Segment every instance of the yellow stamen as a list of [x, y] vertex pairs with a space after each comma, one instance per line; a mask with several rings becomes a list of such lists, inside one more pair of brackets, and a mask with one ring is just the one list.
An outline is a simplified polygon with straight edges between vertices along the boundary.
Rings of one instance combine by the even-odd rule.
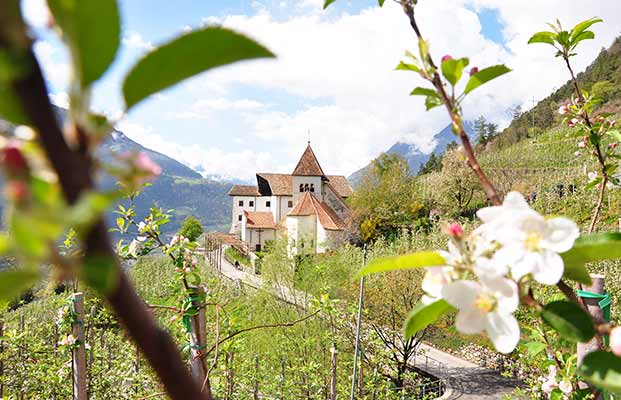
[[481, 311], [481, 313], [488, 313], [494, 310], [496, 306], [497, 301], [496, 301], [495, 297], [485, 293], [481, 293], [475, 301], [475, 307]]
[[525, 241], [525, 246], [528, 251], [534, 252], [538, 252], [540, 249], [540, 243], [542, 238], [540, 234], [536, 233], [529, 233]]

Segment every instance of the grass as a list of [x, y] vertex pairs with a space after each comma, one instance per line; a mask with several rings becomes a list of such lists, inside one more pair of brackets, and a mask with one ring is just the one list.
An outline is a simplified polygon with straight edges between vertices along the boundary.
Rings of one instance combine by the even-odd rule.
[[251, 263], [249, 259], [236, 249], [232, 247], [228, 247], [225, 251], [225, 255], [228, 260], [234, 264], [236, 260], [237, 261], [242, 265], [250, 267]]

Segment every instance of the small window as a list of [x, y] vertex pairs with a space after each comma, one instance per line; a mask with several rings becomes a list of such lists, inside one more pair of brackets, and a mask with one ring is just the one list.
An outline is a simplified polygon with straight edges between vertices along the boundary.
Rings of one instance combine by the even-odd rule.
[[241, 199], [238, 203], [239, 206], [242, 207], [244, 206], [244, 201], [242, 200]]
[[269, 208], [271, 206], [271, 202], [270, 201], [266, 201], [265, 205]]
[[304, 192], [304, 185], [302, 184], [300, 184], [299, 188], [299, 192]]
[[310, 185], [306, 184], [304, 186], [304, 191], [307, 192], [309, 191], [309, 186]]
[[310, 184], [310, 192], [314, 192], [315, 191], [314, 184]]
[[238, 221], [242, 221], [242, 215], [238, 215]]
[[249, 201], [249, 206], [252, 207], [254, 206], [254, 201]]
[[291, 201], [288, 201], [288, 207], [291, 208], [293, 207], [293, 201], [289, 200]]

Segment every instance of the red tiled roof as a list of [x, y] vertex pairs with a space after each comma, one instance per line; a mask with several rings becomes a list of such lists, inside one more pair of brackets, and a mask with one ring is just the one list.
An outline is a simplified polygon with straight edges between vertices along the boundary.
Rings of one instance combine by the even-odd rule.
[[257, 173], [256, 175], [266, 180], [271, 188], [272, 195], [288, 196], [292, 196], [292, 176], [288, 174], [266, 173]]
[[270, 212], [260, 212], [244, 211], [244, 215], [246, 216], [247, 223], [247, 227], [256, 229], [260, 228], [265, 229], [275, 229], [276, 225], [273, 218], [273, 214]]
[[292, 175], [299, 176], [317, 176], [326, 177], [309, 143], [293, 172]]
[[353, 194], [353, 189], [349, 183], [346, 177], [341, 175], [327, 175], [330, 184], [339, 196], [346, 198], [349, 197]]
[[228, 194], [230, 196], [260, 196], [257, 186], [241, 185], [234, 185], [231, 189]]
[[321, 225], [328, 230], [342, 230], [345, 228], [345, 224], [335, 212], [326, 204], [318, 200], [314, 195], [309, 192], [305, 192], [302, 198], [298, 202], [288, 215], [291, 216], [301, 216], [316, 215]]

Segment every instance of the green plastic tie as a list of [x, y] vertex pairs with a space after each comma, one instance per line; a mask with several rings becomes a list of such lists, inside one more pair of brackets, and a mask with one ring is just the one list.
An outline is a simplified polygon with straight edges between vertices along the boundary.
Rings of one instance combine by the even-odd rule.
[[[606, 291], [602, 294], [581, 290], [577, 290], [577, 295], [582, 298], [599, 299], [598, 305], [603, 311], [603, 317], [606, 322], [610, 322], [610, 312], [612, 300], [609, 293]], [[609, 337], [606, 335], [604, 338], [605, 343], [608, 347], [609, 341]]]

